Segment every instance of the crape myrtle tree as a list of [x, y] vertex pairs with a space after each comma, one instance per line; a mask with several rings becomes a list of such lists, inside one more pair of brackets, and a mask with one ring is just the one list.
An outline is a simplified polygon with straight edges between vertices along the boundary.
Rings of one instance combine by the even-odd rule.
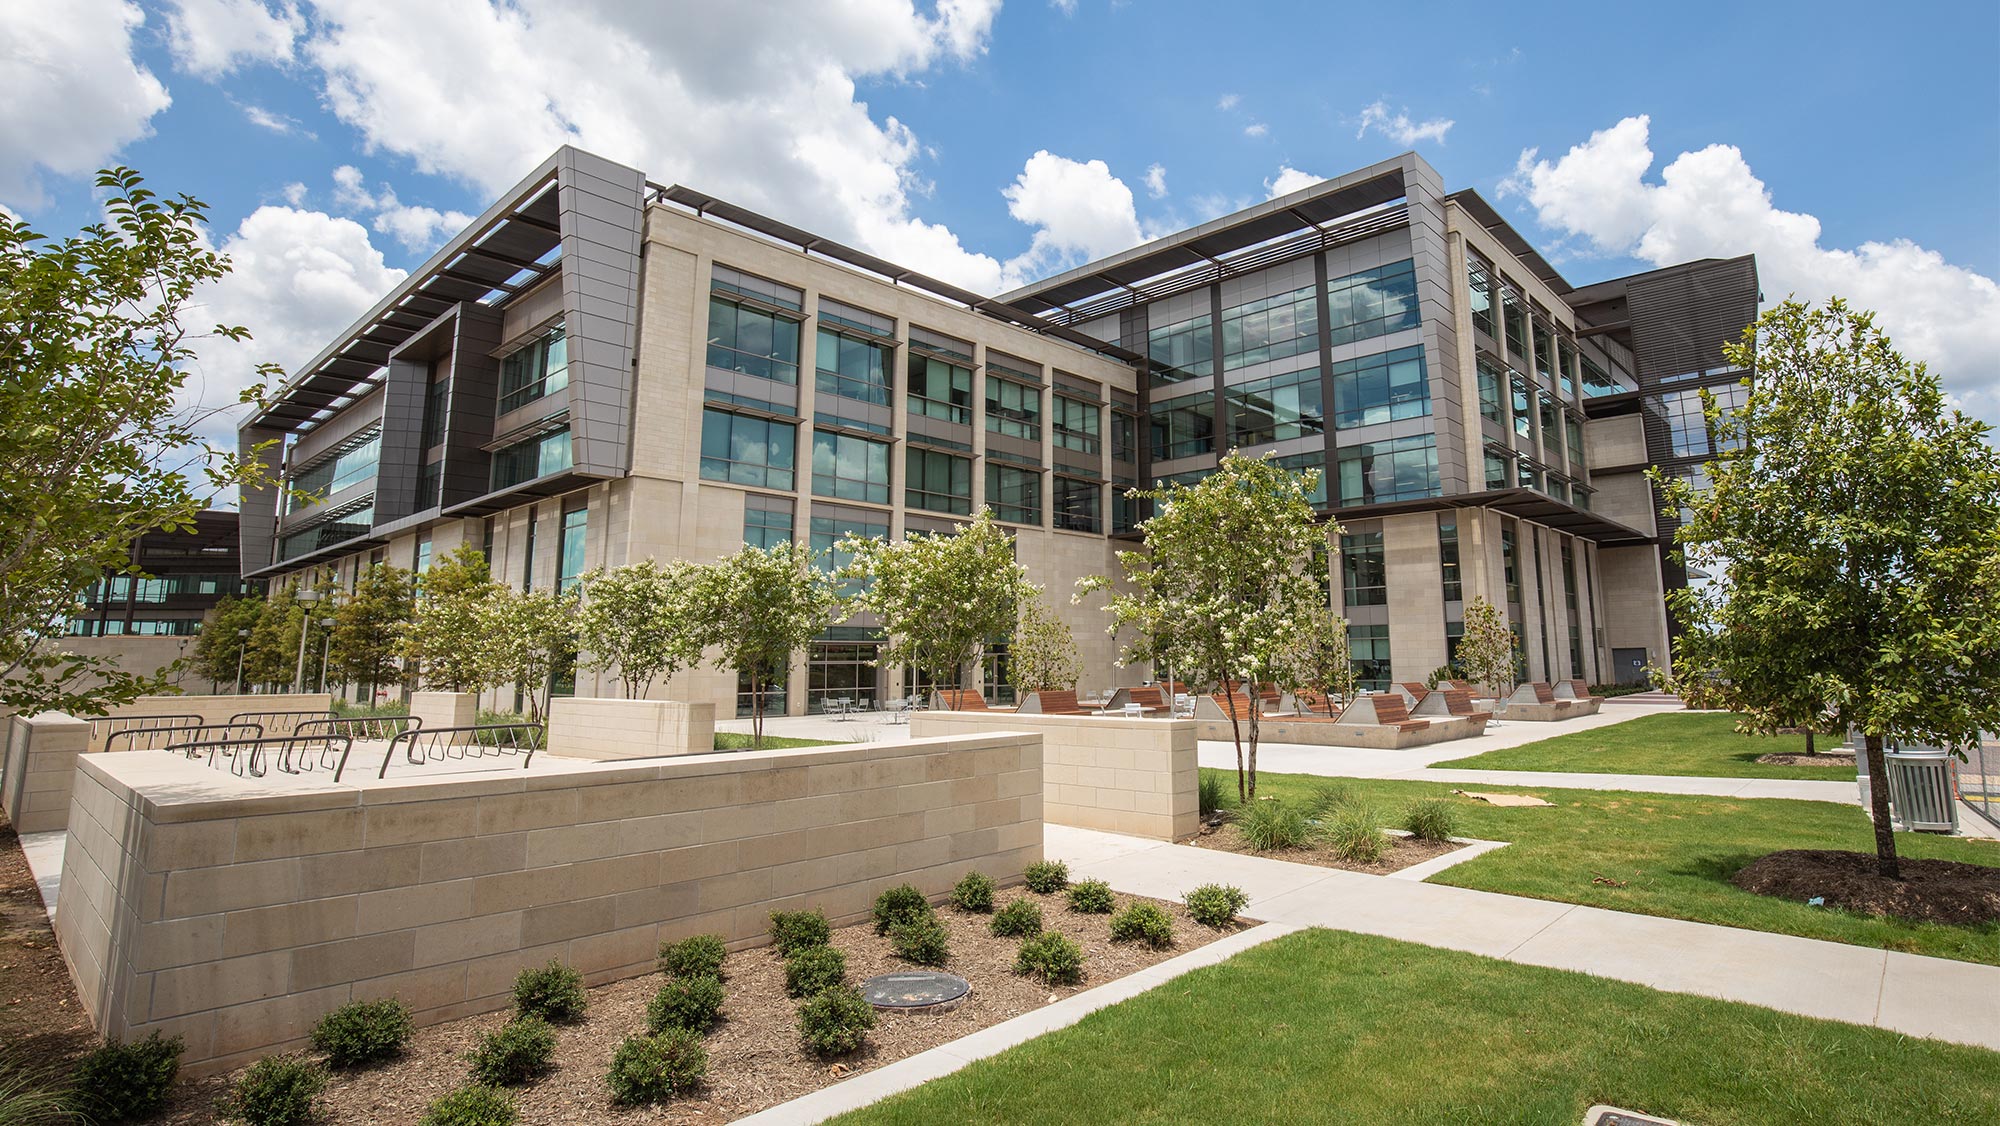
[[[130, 546], [144, 532], [193, 530], [195, 516], [218, 492], [266, 483], [259, 460], [215, 449], [201, 437], [218, 409], [190, 405], [185, 394], [189, 366], [203, 341], [249, 339], [245, 328], [195, 322], [199, 290], [227, 274], [231, 264], [204, 241], [205, 205], [191, 197], [161, 198], [130, 169], [114, 168], [97, 174], [105, 220], [55, 242], [0, 209], [0, 707], [28, 714], [53, 709], [92, 715], [160, 686], [162, 679], [124, 672], [110, 659], [65, 652], [57, 640], [83, 589], [105, 574], [133, 574]], [[261, 395], [261, 384], [242, 391], [244, 403]], [[259, 368], [261, 380], [279, 374], [269, 365]]]
[[766, 696], [773, 682], [782, 683], [789, 671], [792, 656], [847, 615], [834, 574], [817, 566], [812, 551], [788, 541], [767, 548], [752, 546], [698, 569], [693, 580], [692, 613], [705, 630], [700, 640], [717, 648], [716, 666], [742, 672], [750, 681], [753, 747], [761, 750]]
[[1768, 734], [1814, 713], [1836, 729], [1859, 732], [1870, 776], [1878, 872], [1899, 876], [1883, 756], [1888, 739], [1965, 749], [2000, 720], [2000, 459], [1986, 426], [1948, 404], [1935, 377], [1897, 352], [1869, 314], [1835, 299], [1819, 308], [1790, 300], [1765, 313], [1726, 354], [1728, 361], [1754, 370], [1742, 407], [1726, 413], [1703, 397], [1720, 454], [1706, 466], [1707, 489], [1654, 472], [1668, 509], [1682, 512], [1675, 546], [1687, 562], [1717, 576], [1716, 581], [1668, 595], [1683, 630], [1675, 649], [1675, 682], [1701, 680], [1701, 693], [1739, 713], [1744, 728]]
[[417, 673], [424, 687], [436, 690], [478, 693], [502, 683], [489, 605], [507, 592], [491, 579], [487, 560], [477, 547], [466, 543], [437, 561], [419, 579], [416, 609], [403, 640], [403, 657], [417, 666]]
[[228, 596], [219, 602], [197, 636], [190, 659], [190, 668], [197, 675], [209, 681], [216, 690], [227, 684], [234, 692], [241, 658], [244, 665], [248, 664], [248, 638], [238, 637], [239, 631], [254, 630], [263, 612], [264, 599], [261, 595]]
[[849, 535], [836, 548], [852, 558], [838, 575], [862, 583], [853, 600], [854, 609], [876, 614], [888, 638], [877, 659], [884, 664], [909, 664], [938, 684], [964, 685], [987, 640], [1009, 635], [1016, 626], [1022, 602], [1037, 591], [1014, 556], [1013, 536], [1000, 528], [989, 509], [982, 509], [971, 522], [948, 534], [911, 533], [898, 542]]
[[1019, 693], [1073, 690], [1082, 676], [1080, 657], [1071, 629], [1037, 593], [1022, 598], [1018, 622], [1013, 631], [1009, 649], [1010, 681]]
[[578, 644], [578, 594], [573, 590], [538, 589], [520, 592], [496, 584], [493, 593], [476, 604], [474, 615], [485, 638], [481, 685], [473, 691], [510, 684], [521, 686], [528, 709], [527, 722], [542, 723], [558, 667], [574, 660]]
[[400, 662], [404, 638], [414, 611], [414, 576], [409, 570], [377, 562], [360, 573], [351, 596], [334, 611], [328, 678], [336, 683], [361, 685], [368, 690], [368, 701], [372, 707], [378, 686], [399, 684], [404, 677]]
[[583, 577], [583, 601], [579, 617], [579, 643], [587, 650], [583, 667], [599, 671], [614, 671], [626, 699], [640, 699], [649, 695], [654, 683], [701, 662], [704, 630], [693, 598], [699, 567], [680, 559], [663, 565], [650, 558], [613, 569], [593, 571]]
[[1298, 628], [1278, 655], [1273, 670], [1273, 680], [1279, 688], [1296, 696], [1303, 692], [1314, 692], [1330, 697], [1348, 698], [1352, 696], [1355, 683], [1347, 619], [1332, 609], [1324, 598], [1301, 612]]
[[[1155, 502], [1157, 514], [1140, 524], [1146, 550], [1117, 553], [1129, 590], [1113, 593], [1106, 607], [1112, 618], [1111, 632], [1134, 631], [1122, 661], [1151, 660], [1157, 669], [1166, 664], [1195, 683], [1219, 683], [1225, 693], [1272, 678], [1316, 606], [1326, 605], [1317, 570], [1339, 529], [1317, 523], [1312, 500], [1319, 472], [1296, 473], [1278, 466], [1272, 454], [1255, 460], [1231, 450], [1214, 472], [1197, 483], [1129, 493]], [[1246, 707], [1230, 709], [1241, 801], [1255, 799], [1259, 710], [1252, 690]], [[1110, 587], [1110, 580], [1100, 576], [1081, 580], [1079, 594]]]
[[1499, 608], [1480, 594], [1465, 605], [1462, 633], [1454, 662], [1472, 684], [1486, 686], [1502, 701], [1512, 694], [1518, 662], [1519, 641]]

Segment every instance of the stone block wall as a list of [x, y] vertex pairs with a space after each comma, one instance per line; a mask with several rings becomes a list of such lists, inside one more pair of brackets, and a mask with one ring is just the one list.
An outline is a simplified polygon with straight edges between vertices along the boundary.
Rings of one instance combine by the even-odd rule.
[[702, 932], [720, 933], [734, 948], [762, 943], [771, 910], [822, 907], [837, 924], [863, 919], [880, 891], [906, 881], [936, 898], [971, 869], [1011, 882], [1042, 855], [1042, 750], [1035, 735], [993, 734], [779, 752], [707, 754], [635, 765], [536, 759], [534, 771], [387, 782], [241, 778], [156, 751], [82, 757], [78, 771], [56, 923], [59, 942], [97, 1031], [127, 1039], [158, 1030], [185, 1037], [188, 1072], [203, 1075], [301, 1044], [321, 1014], [352, 999], [399, 996], [427, 1023], [506, 1007], [518, 971], [560, 957], [595, 983], [650, 972], [660, 942]]
[[33, 716], [12, 716], [7, 720], [4, 754], [0, 754], [0, 764], [4, 764], [4, 780], [0, 780], [0, 802], [16, 832], [26, 834], [64, 829], [70, 807], [76, 758], [87, 751], [91, 735], [89, 723], [57, 712]]
[[612, 760], [712, 752], [715, 744], [715, 704], [709, 703], [576, 697], [551, 700], [547, 743], [552, 754], [592, 760]]
[[1049, 822], [1163, 840], [1178, 840], [1199, 831], [1196, 721], [1036, 714], [933, 711], [915, 713], [911, 718], [912, 734], [918, 738], [972, 732], [1034, 732], [1042, 738], [1044, 791], [1043, 816]]
[[[115, 720], [149, 716], [194, 715], [204, 724], [224, 724], [233, 716], [244, 713], [278, 713], [310, 711], [325, 714], [331, 709], [331, 694], [323, 693], [285, 693], [199, 696], [193, 695], [158, 695], [138, 697], [129, 703], [110, 709], [103, 717], [87, 717], [92, 719]], [[94, 725], [90, 751], [102, 751], [110, 725], [100, 723]]]

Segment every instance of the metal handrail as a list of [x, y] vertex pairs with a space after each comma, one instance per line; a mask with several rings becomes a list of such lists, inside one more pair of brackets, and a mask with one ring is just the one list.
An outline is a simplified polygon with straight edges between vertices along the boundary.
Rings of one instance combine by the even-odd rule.
[[[422, 766], [429, 762], [517, 754], [523, 754], [522, 769], [527, 769], [535, 752], [544, 747], [545, 731], [540, 724], [516, 723], [448, 727], [428, 729], [417, 728], [402, 732], [391, 741], [378, 772], [378, 779], [385, 778], [388, 767], [395, 758], [399, 747], [409, 765]], [[339, 781], [345, 765], [344, 755], [334, 780]]]
[[145, 750], [158, 750], [179, 743], [210, 741], [225, 742], [261, 738], [264, 733], [260, 725], [252, 723], [233, 723], [211, 724], [198, 723], [168, 727], [128, 728], [111, 733], [105, 740], [105, 752]]

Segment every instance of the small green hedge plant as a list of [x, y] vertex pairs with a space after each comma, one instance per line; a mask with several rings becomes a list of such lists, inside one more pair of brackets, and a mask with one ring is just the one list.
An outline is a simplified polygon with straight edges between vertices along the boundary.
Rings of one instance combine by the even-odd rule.
[[1450, 840], [1458, 832], [1458, 810], [1450, 803], [1440, 799], [1424, 799], [1412, 803], [1406, 810], [1404, 820], [1405, 826], [1416, 839], [1441, 842]]
[[861, 1046], [867, 1032], [876, 1026], [876, 1012], [858, 990], [850, 986], [837, 986], [820, 992], [801, 1005], [798, 1012], [798, 1025], [802, 1044], [813, 1054], [825, 1057], [850, 1053]]
[[647, 1004], [647, 1025], [649, 1032], [656, 1035], [670, 1028], [683, 1028], [698, 1033], [705, 1033], [718, 1019], [724, 993], [720, 980], [714, 976], [674, 977], [661, 986]]
[[949, 941], [947, 931], [935, 916], [927, 914], [891, 924], [889, 932], [892, 947], [897, 955], [915, 964], [927, 966], [942, 966], [949, 958]]
[[787, 995], [794, 998], [809, 998], [825, 989], [840, 985], [846, 978], [846, 954], [830, 946], [819, 946], [802, 951], [788, 959], [785, 966]]
[[826, 945], [830, 941], [831, 931], [830, 925], [822, 910], [816, 908], [810, 911], [780, 911], [771, 913], [769, 934], [780, 956], [789, 957], [811, 947]]
[[987, 913], [993, 910], [995, 883], [990, 877], [976, 871], [969, 873], [954, 886], [950, 900], [953, 907], [962, 911], [977, 913]]
[[658, 1102], [690, 1092], [706, 1074], [708, 1059], [699, 1034], [685, 1028], [670, 1028], [653, 1035], [628, 1037], [614, 1053], [607, 1079], [615, 1102], [625, 1105]]
[[990, 929], [993, 935], [1001, 937], [1028, 936], [1041, 933], [1044, 924], [1040, 906], [1031, 900], [1023, 899], [1014, 902], [996, 912], [991, 920]]
[[722, 969], [727, 953], [724, 941], [720, 935], [704, 934], [685, 938], [680, 941], [661, 945], [657, 967], [664, 973], [678, 977], [723, 977]]
[[513, 990], [516, 1011], [518, 1016], [535, 1016], [554, 1023], [569, 1023], [581, 1018], [587, 1006], [587, 998], [580, 973], [556, 960], [551, 960], [546, 966], [526, 968], [517, 976]]
[[1155, 949], [1165, 949], [1173, 944], [1173, 930], [1171, 918], [1163, 909], [1153, 903], [1135, 903], [1113, 917], [1109, 925], [1110, 936], [1115, 942], [1133, 941], [1142, 942]]
[[499, 1029], [483, 1034], [468, 1055], [471, 1075], [477, 1083], [490, 1086], [513, 1086], [527, 1083], [551, 1070], [557, 1035], [552, 1026], [540, 1017], [518, 1017]]
[[337, 1069], [359, 1068], [391, 1058], [400, 1053], [413, 1029], [413, 1022], [408, 1008], [398, 999], [350, 1002], [327, 1013], [314, 1027], [311, 1034], [311, 1045], [326, 1056], [329, 1065]]
[[299, 1054], [285, 1054], [260, 1059], [240, 1078], [223, 1101], [224, 1114], [229, 1119], [253, 1126], [305, 1126], [321, 1117], [320, 1098], [330, 1078], [324, 1066]]
[[184, 1043], [180, 1036], [163, 1037], [156, 1032], [129, 1044], [110, 1039], [81, 1059], [74, 1072], [74, 1084], [80, 1109], [98, 1123], [112, 1123], [149, 1117], [163, 1107], [176, 1076]]
[[887, 934], [895, 925], [931, 916], [933, 909], [925, 896], [911, 885], [903, 884], [885, 891], [876, 900], [873, 907], [873, 917], [877, 935]]
[[1115, 905], [1112, 889], [1107, 882], [1100, 880], [1085, 880], [1072, 885], [1068, 892], [1068, 907], [1071, 912], [1090, 914], [1106, 914], [1111, 912]]
[[1068, 885], [1068, 869], [1064, 862], [1046, 860], [1030, 864], [1025, 871], [1025, 882], [1030, 891], [1040, 894], [1052, 894], [1063, 890]]
[[1184, 898], [1190, 913], [1196, 921], [1210, 927], [1219, 928], [1228, 927], [1247, 905], [1249, 897], [1239, 888], [1227, 885], [1206, 884], [1186, 893]]
[[517, 1118], [513, 1095], [493, 1087], [475, 1084], [466, 1084], [433, 1101], [420, 1121], [418, 1126], [513, 1126]]
[[1083, 957], [1080, 945], [1057, 932], [1045, 932], [1022, 941], [1013, 970], [1018, 974], [1036, 977], [1051, 985], [1074, 984], [1081, 980]]

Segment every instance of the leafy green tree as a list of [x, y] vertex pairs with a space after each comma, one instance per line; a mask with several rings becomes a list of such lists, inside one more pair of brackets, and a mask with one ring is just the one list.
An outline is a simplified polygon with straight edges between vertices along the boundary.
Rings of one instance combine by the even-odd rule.
[[[26, 713], [57, 709], [91, 715], [161, 685], [160, 678], [127, 673], [109, 659], [64, 652], [57, 639], [82, 590], [105, 573], [132, 573], [130, 547], [139, 535], [155, 531], [192, 531], [194, 517], [219, 491], [266, 483], [258, 460], [211, 448], [200, 437], [214, 410], [189, 405], [182, 394], [202, 340], [247, 341], [243, 327], [189, 325], [200, 288], [224, 276], [231, 266], [205, 240], [206, 206], [191, 197], [160, 198], [129, 168], [99, 172], [105, 220], [54, 243], [0, 210], [0, 706]], [[262, 392], [255, 386], [242, 393], [246, 402]]]
[[1273, 678], [1278, 687], [1294, 694], [1307, 691], [1344, 699], [1353, 695], [1355, 680], [1347, 620], [1323, 600], [1302, 612], [1298, 627], [1290, 642], [1279, 654], [1273, 670]]
[[1518, 665], [1518, 639], [1509, 626], [1502, 611], [1482, 595], [1475, 597], [1465, 605], [1462, 634], [1454, 662], [1472, 684], [1486, 686], [1503, 700], [1511, 694]]
[[753, 747], [762, 747], [765, 698], [772, 681], [783, 682], [794, 654], [847, 615], [835, 576], [817, 568], [811, 551], [788, 541], [765, 548], [749, 546], [699, 570], [693, 598], [695, 617], [707, 627], [702, 643], [716, 647], [715, 665], [747, 674], [751, 684]]
[[512, 683], [523, 687], [529, 710], [529, 723], [541, 723], [556, 668], [575, 658], [578, 642], [578, 595], [573, 591], [542, 589], [520, 592], [497, 586], [493, 593], [478, 604], [475, 613], [486, 640], [483, 688]]
[[583, 578], [584, 599], [580, 613], [580, 642], [588, 648], [583, 667], [596, 670], [614, 670], [628, 700], [647, 697], [655, 681], [700, 663], [704, 630], [693, 602], [697, 566], [679, 559], [663, 566], [650, 558], [618, 568], [591, 572]]
[[240, 654], [247, 665], [249, 639], [238, 637], [238, 631], [254, 629], [262, 614], [264, 599], [258, 595], [226, 597], [218, 603], [211, 618], [204, 624], [196, 640], [190, 659], [190, 670], [218, 689], [225, 685], [235, 688]]
[[1022, 597], [1019, 620], [1013, 632], [1009, 648], [1010, 681], [1019, 693], [1043, 691], [1069, 691], [1075, 688], [1082, 674], [1079, 652], [1070, 627], [1036, 593]]
[[403, 656], [418, 665], [418, 675], [427, 689], [478, 693], [503, 682], [495, 647], [499, 641], [490, 630], [489, 604], [506, 593], [503, 587], [491, 580], [487, 561], [477, 546], [466, 544], [436, 561], [418, 581], [419, 590], [415, 613], [403, 641]]
[[291, 685], [296, 675], [296, 664], [305, 610], [296, 597], [299, 587], [296, 579], [274, 585], [263, 601], [246, 650], [244, 678], [246, 686], [256, 685], [269, 692]]
[[960, 685], [988, 639], [1009, 635], [1017, 621], [1021, 602], [1035, 592], [1024, 567], [1014, 559], [1013, 537], [995, 522], [990, 510], [984, 509], [971, 521], [950, 534], [911, 533], [901, 542], [848, 536], [836, 549], [853, 557], [840, 576], [865, 581], [853, 600], [855, 610], [875, 613], [888, 637], [878, 656], [884, 664], [909, 664], [938, 683]]
[[330, 655], [331, 681], [365, 686], [372, 705], [376, 687], [400, 683], [404, 676], [400, 663], [404, 637], [414, 613], [414, 583], [411, 571], [378, 562], [359, 575], [352, 596], [335, 610]]
[[1752, 731], [1770, 733], [1820, 709], [1835, 729], [1859, 731], [1870, 775], [1879, 873], [1899, 875], [1882, 755], [1889, 738], [1963, 749], [2000, 719], [2000, 454], [1990, 442], [1991, 429], [1948, 404], [1935, 377], [1897, 352], [1869, 314], [1836, 299], [1819, 308], [1789, 300], [1765, 313], [1725, 355], [1754, 373], [1741, 408], [1727, 413], [1706, 396], [1707, 419], [1721, 452], [1706, 467], [1708, 489], [1654, 472], [1668, 508], [1684, 513], [1675, 546], [1687, 562], [1717, 576], [1716, 582], [1671, 593], [1670, 607], [1684, 628], [1676, 646], [1676, 679], [1698, 676]]
[[[1107, 604], [1114, 635], [1129, 628], [1135, 635], [1125, 648], [1125, 661], [1146, 659], [1199, 683], [1220, 683], [1225, 693], [1272, 678], [1315, 606], [1326, 604], [1315, 559], [1328, 559], [1329, 541], [1339, 528], [1318, 523], [1312, 500], [1319, 472], [1295, 473], [1278, 466], [1273, 455], [1252, 459], [1232, 450], [1213, 473], [1195, 484], [1132, 492], [1155, 502], [1156, 515], [1141, 524], [1146, 550], [1117, 553], [1130, 590], [1114, 593]], [[1260, 717], [1253, 690], [1250, 707], [1230, 709], [1241, 801], [1254, 800]], [[1097, 576], [1079, 582], [1080, 593], [1109, 587], [1109, 579]]]

